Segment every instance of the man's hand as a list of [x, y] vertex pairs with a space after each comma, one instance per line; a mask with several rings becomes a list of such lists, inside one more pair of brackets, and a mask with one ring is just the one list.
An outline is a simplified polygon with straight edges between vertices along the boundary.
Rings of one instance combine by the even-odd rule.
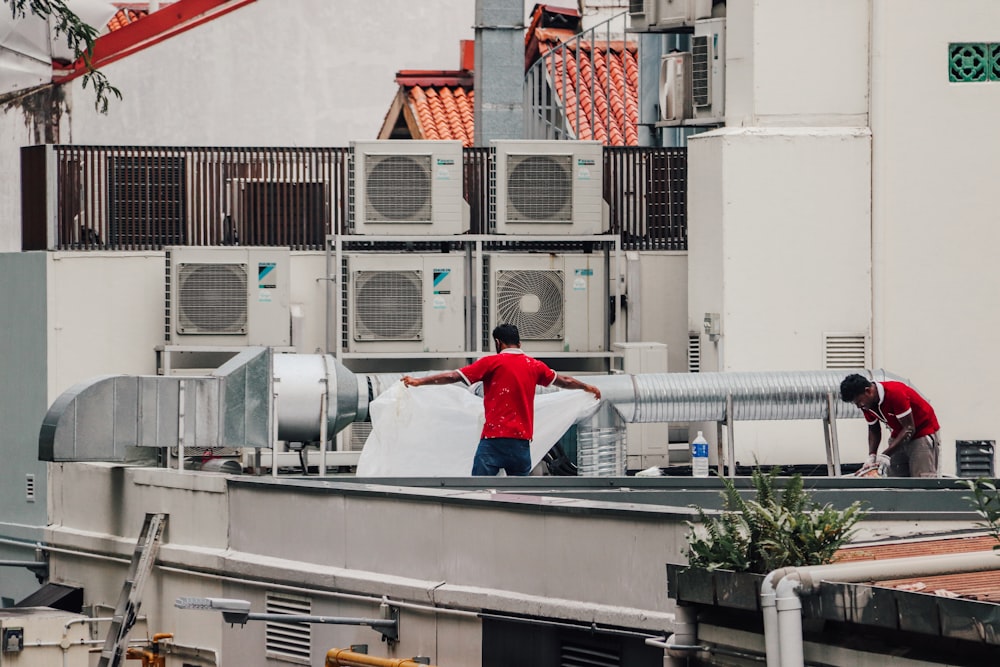
[[414, 387], [421, 386], [421, 382], [419, 378], [415, 378], [411, 376], [404, 376], [400, 379], [406, 387]]
[[594, 395], [597, 400], [601, 400], [601, 394], [600, 390], [596, 387], [592, 385], [586, 385], [585, 390], [586, 391]]

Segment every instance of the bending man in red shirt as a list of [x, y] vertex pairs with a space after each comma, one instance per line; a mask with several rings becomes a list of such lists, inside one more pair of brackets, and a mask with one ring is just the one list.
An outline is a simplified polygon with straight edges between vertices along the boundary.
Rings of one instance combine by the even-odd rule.
[[937, 477], [938, 458], [940, 445], [938, 420], [932, 407], [918, 392], [904, 383], [891, 381], [881, 382], [871, 382], [861, 374], [851, 374], [842, 381], [840, 391], [842, 400], [854, 404], [862, 410], [868, 425], [869, 460], [874, 462], [881, 440], [881, 421], [890, 428], [890, 438], [884, 453], [890, 457], [889, 477]]
[[534, 398], [537, 385], [583, 390], [591, 393], [599, 400], [601, 396], [599, 389], [569, 376], [558, 374], [543, 363], [525, 354], [521, 349], [518, 328], [511, 324], [500, 324], [492, 333], [497, 354], [482, 358], [458, 371], [449, 371], [417, 378], [405, 375], [402, 380], [407, 387], [464, 382], [469, 385], [482, 380], [484, 387], [485, 422], [473, 465], [472, 476], [494, 476], [503, 468], [508, 475], [527, 476], [531, 470], [529, 444], [533, 436]]

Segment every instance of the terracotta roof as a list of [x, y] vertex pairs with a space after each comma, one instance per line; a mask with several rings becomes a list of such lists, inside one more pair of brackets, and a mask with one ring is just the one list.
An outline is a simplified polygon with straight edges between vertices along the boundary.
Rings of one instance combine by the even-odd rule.
[[[917, 556], [926, 556], [990, 550], [999, 543], [992, 535], [913, 540], [888, 544], [872, 544], [847, 547], [838, 551], [836, 561], [881, 560]], [[981, 572], [872, 582], [877, 586], [935, 594], [994, 602], [1000, 602], [1000, 571]]]
[[145, 17], [148, 16], [148, 10], [125, 8], [118, 10], [115, 16], [108, 22], [107, 27], [108, 32], [113, 32], [120, 29]]
[[[562, 101], [566, 116], [578, 139], [600, 141], [607, 145], [638, 145], [638, 79], [637, 48], [634, 42], [626, 42], [593, 44], [574, 40], [561, 49], [554, 43], [543, 43], [540, 50], [543, 58], [549, 61], [550, 83]], [[565, 65], [565, 76], [561, 75]]]

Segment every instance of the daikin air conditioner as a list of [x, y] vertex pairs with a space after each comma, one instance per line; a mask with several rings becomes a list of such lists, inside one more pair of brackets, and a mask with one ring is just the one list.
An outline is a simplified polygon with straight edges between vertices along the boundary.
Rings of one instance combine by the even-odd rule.
[[166, 342], [174, 345], [223, 346], [259, 345], [280, 347], [290, 345], [290, 306], [289, 253], [288, 248], [254, 247], [184, 247], [166, 248], [165, 313]]
[[364, 235], [451, 235], [465, 233], [469, 228], [468, 206], [463, 197], [463, 147], [460, 141], [383, 140], [364, 142], [352, 142], [353, 233]]
[[596, 235], [606, 231], [603, 195], [603, 145], [596, 141], [509, 141], [493, 140], [491, 144], [495, 152], [491, 179], [495, 204], [495, 230], [497, 234], [572, 235]]
[[646, 0], [655, 4], [655, 26], [659, 28], [669, 28], [690, 27], [699, 19], [711, 17], [713, 0]]
[[517, 325], [526, 352], [600, 352], [606, 350], [607, 335], [609, 331], [606, 294], [608, 288], [603, 255], [579, 254], [530, 254], [496, 253], [488, 256], [488, 325], [483, 334], [484, 342], [490, 346], [490, 331], [501, 322]]
[[691, 43], [692, 55], [692, 67], [691, 86], [694, 117], [696, 121], [715, 122], [723, 122], [725, 112], [725, 17], [697, 21]]
[[348, 278], [346, 289], [347, 319], [347, 347], [349, 352], [457, 352], [466, 350], [466, 286], [465, 255], [460, 253], [394, 254], [359, 254], [347, 257]]
[[693, 114], [691, 80], [692, 75], [691, 52], [674, 52], [662, 56], [659, 81], [659, 98], [660, 120], [662, 124], [673, 123], [680, 124], [685, 120], [691, 118]]

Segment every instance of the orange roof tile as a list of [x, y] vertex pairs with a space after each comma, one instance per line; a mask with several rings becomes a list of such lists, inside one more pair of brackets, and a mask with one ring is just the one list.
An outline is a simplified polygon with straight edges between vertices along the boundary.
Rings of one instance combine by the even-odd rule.
[[474, 138], [473, 112], [474, 104], [474, 92], [460, 85], [448, 86], [431, 86], [425, 87], [417, 85], [410, 87], [407, 95], [408, 103], [419, 124], [423, 136], [417, 138], [440, 140], [461, 140], [466, 147], [472, 146]]
[[[886, 544], [871, 544], [846, 547], [837, 552], [836, 562], [864, 560], [881, 560], [906, 557], [964, 553], [978, 551], [989, 551], [999, 543], [992, 535], [916, 540]], [[873, 583], [877, 586], [910, 590], [932, 594], [941, 592], [962, 597], [992, 602], [1000, 602], [1000, 570], [881, 581]]]
[[118, 10], [114, 17], [108, 22], [107, 26], [108, 32], [113, 32], [122, 28], [129, 24], [139, 20], [148, 15], [148, 10], [140, 10], [127, 8], [123, 8]]

